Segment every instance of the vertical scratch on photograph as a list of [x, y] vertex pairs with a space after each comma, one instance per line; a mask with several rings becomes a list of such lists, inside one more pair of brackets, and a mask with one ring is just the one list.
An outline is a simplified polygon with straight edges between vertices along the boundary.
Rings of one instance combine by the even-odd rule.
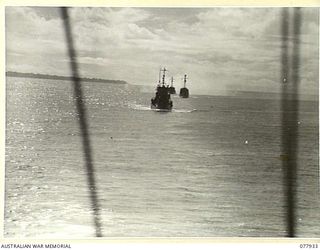
[[100, 209], [96, 189], [95, 172], [93, 162], [89, 135], [86, 114], [86, 109], [84, 104], [82, 91], [80, 79], [78, 71], [76, 52], [73, 43], [71, 26], [70, 24], [68, 10], [67, 8], [60, 8], [65, 30], [65, 34], [68, 47], [68, 51], [70, 59], [70, 64], [72, 72], [73, 83], [74, 87], [74, 95], [76, 102], [77, 110], [79, 118], [79, 123], [81, 131], [83, 148], [85, 160], [87, 176], [88, 186], [90, 194], [91, 204], [94, 216], [94, 221], [96, 236], [98, 237], [102, 237], [102, 232]]
[[[281, 29], [282, 37], [282, 58], [281, 56], [282, 64], [281, 74], [282, 90], [282, 165], [285, 172], [284, 179], [286, 205], [287, 235], [289, 237], [295, 237], [296, 233], [296, 202], [297, 174], [297, 153], [298, 141], [297, 137], [298, 131], [299, 92], [298, 86], [299, 88], [300, 77], [299, 75], [300, 59], [299, 55], [300, 51], [300, 36], [301, 16], [299, 8], [294, 8], [293, 17], [293, 28], [292, 43], [293, 41], [292, 53], [289, 52], [289, 41], [290, 33], [289, 35], [290, 14], [287, 7], [282, 10], [282, 25]], [[289, 58], [290, 53], [292, 56], [291, 61]]]

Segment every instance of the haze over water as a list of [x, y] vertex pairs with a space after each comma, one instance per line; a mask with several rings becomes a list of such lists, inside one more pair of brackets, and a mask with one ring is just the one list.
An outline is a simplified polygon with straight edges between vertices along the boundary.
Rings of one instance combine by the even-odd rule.
[[[146, 93], [136, 86], [94, 83], [84, 84], [85, 104], [87, 108], [89, 127], [97, 185], [98, 197], [101, 208], [103, 235], [107, 237], [119, 236], [124, 237], [134, 236], [235, 237], [282, 237], [286, 236], [284, 184], [281, 163], [281, 116], [279, 100], [249, 99], [244, 97], [194, 96], [190, 87], [190, 99], [173, 98], [174, 111], [166, 113], [150, 110], [150, 100], [154, 93]], [[72, 82], [64, 81], [7, 77], [6, 137], [5, 218], [5, 237], [60, 238], [95, 237], [79, 128], [72, 92]], [[318, 160], [318, 102], [300, 101], [299, 128], [297, 207], [297, 237], [318, 237], [320, 229]]]

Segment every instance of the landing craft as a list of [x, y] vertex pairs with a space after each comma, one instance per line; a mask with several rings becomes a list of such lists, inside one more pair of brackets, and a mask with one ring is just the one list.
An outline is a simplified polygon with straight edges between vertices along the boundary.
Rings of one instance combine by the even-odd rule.
[[173, 85], [173, 77], [171, 77], [171, 86], [169, 88], [169, 93], [172, 94], [176, 94], [176, 91], [174, 86]]
[[184, 78], [184, 87], [180, 89], [180, 94], [178, 95], [182, 98], [188, 98], [189, 96], [189, 91], [186, 87], [186, 82], [187, 76], [185, 73]]
[[160, 82], [160, 76], [159, 79], [159, 83], [158, 83], [155, 95], [156, 96], [151, 99], [151, 107], [152, 109], [156, 109], [164, 111], [169, 111], [172, 109], [173, 105], [170, 95], [169, 88], [168, 84], [166, 87], [165, 82], [165, 72], [167, 71], [165, 67], [163, 70], [160, 69], [159, 77], [161, 74], [161, 72], [163, 72], [162, 77], [162, 82]]

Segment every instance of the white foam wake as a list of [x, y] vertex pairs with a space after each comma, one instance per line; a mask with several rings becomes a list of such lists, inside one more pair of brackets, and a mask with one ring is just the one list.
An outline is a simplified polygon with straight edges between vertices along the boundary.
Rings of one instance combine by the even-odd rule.
[[[162, 111], [164, 110], [158, 109], [153, 109], [149, 106], [133, 103], [128, 105], [129, 107], [130, 108], [135, 110], [146, 111]], [[198, 110], [196, 109], [174, 109], [174, 107], [171, 111], [171, 112], [180, 113], [190, 113]]]

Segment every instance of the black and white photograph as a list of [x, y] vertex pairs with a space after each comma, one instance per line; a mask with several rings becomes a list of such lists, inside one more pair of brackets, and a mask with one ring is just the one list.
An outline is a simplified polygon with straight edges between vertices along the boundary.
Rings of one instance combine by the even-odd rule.
[[87, 239], [129, 237], [154, 238], [188, 237], [307, 238], [318, 238], [320, 234], [319, 153], [319, 7], [240, 7], [128, 6], [124, 7], [56, 6], [5, 6], [5, 116], [4, 239]]

